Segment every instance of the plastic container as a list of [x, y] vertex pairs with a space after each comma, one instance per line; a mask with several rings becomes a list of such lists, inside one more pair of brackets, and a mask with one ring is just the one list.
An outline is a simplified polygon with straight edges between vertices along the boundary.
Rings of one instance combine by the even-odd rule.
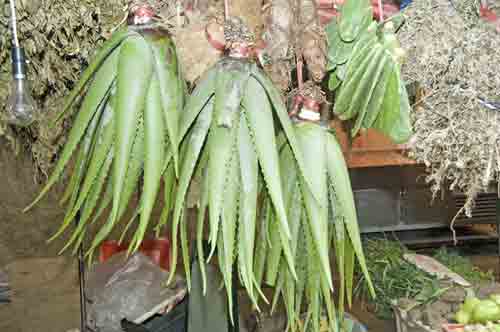
[[[165, 270], [169, 270], [170, 266], [170, 239], [165, 237], [150, 239], [144, 240], [139, 248], [140, 252], [152, 259], [153, 262]], [[99, 261], [103, 262], [113, 255], [120, 252], [128, 250], [129, 243], [123, 243], [119, 244], [118, 241], [112, 240], [104, 241], [100, 248]]]

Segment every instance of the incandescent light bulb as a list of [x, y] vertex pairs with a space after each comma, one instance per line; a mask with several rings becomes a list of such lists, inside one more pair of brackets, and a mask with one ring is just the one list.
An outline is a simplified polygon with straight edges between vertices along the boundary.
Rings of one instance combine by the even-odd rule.
[[33, 100], [28, 80], [26, 74], [26, 62], [23, 48], [19, 47], [12, 47], [12, 71], [11, 94], [8, 100], [6, 110], [6, 122], [10, 124], [23, 127], [28, 126], [36, 120], [37, 116], [37, 109]]

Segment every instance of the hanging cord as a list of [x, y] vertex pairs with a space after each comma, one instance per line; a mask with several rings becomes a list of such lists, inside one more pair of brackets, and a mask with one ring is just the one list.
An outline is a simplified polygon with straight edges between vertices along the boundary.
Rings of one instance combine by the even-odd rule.
[[15, 6], [15, 2], [14, 0], [10, 0], [11, 21], [12, 26], [12, 30], [14, 47], [19, 48], [19, 42], [17, 32], [17, 23]]

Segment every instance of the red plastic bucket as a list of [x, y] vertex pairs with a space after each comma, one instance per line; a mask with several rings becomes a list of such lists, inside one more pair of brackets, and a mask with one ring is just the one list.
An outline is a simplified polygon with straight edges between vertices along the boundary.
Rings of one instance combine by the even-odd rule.
[[[144, 240], [139, 248], [140, 252], [152, 259], [153, 262], [168, 271], [170, 267], [170, 239], [163, 237], [159, 238]], [[124, 251], [128, 250], [129, 243], [123, 243], [119, 244], [118, 241], [112, 240], [104, 241], [100, 248], [99, 261], [103, 262], [115, 254]]]

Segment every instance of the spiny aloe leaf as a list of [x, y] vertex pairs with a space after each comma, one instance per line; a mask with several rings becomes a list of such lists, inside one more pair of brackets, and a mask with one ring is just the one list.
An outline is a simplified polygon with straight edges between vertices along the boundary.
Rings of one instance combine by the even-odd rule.
[[[303, 184], [302, 191], [312, 237], [313, 237], [319, 261], [320, 261], [322, 273], [327, 281], [330, 288], [333, 289], [330, 264], [329, 259], [328, 222], [328, 199], [326, 170], [327, 162], [325, 154], [326, 148], [326, 133], [324, 129], [315, 124], [304, 123], [295, 127], [298, 137], [306, 162], [306, 172], [303, 177], [309, 178], [309, 182], [314, 185], [310, 188]], [[315, 200], [314, 197], [319, 197], [319, 200]]]
[[268, 226], [269, 228], [270, 246], [267, 259], [266, 278], [265, 280], [268, 285], [275, 287], [279, 269], [279, 265], [281, 258], [282, 248], [280, 232], [279, 221], [272, 217]]
[[172, 151], [176, 173], [178, 173], [178, 153], [177, 153], [179, 142], [178, 131], [179, 119], [183, 104], [183, 99], [180, 93], [182, 93], [178, 85], [179, 75], [175, 47], [169, 36], [163, 36], [160, 38], [150, 38], [149, 42], [153, 51], [154, 57], [155, 69], [159, 82], [159, 87], [161, 95], [161, 103], [164, 113], [164, 118]]
[[69, 214], [66, 215], [58, 231], [53, 235], [49, 241], [51, 241], [60, 236], [74, 219], [76, 215], [80, 210], [93, 186], [93, 185], [101, 170], [103, 164], [108, 157], [114, 139], [113, 120], [113, 113], [112, 106], [108, 102], [99, 121], [99, 125], [94, 140], [94, 147], [86, 172], [85, 178], [81, 187], [78, 191], [76, 191], [78, 199], [76, 200], [75, 204], [70, 207]]
[[[165, 132], [165, 121], [162, 111], [160, 84], [161, 81], [156, 74], [153, 76], [148, 90], [146, 104], [144, 110], [144, 122], [145, 144], [143, 190], [141, 196], [141, 210], [139, 222], [139, 226], [136, 232], [136, 242], [131, 245], [132, 251], [130, 252], [135, 252], [139, 247], [144, 237], [156, 199], [160, 185], [162, 173], [162, 164], [165, 158], [164, 156], [165, 152], [164, 139], [161, 134]], [[170, 147], [175, 150], [174, 146]]]
[[[337, 96], [333, 111], [337, 115], [343, 119], [349, 119], [356, 115], [356, 108], [352, 108], [350, 107], [353, 100], [353, 96], [356, 92], [360, 84], [363, 84], [362, 77], [366, 75], [370, 67], [372, 68], [377, 65], [373, 57], [378, 51], [381, 51], [381, 45], [376, 45], [361, 62], [358, 68], [356, 68], [356, 72], [351, 75], [346, 74], [346, 80], [341, 87]], [[350, 109], [352, 114], [347, 114]]]
[[258, 164], [257, 155], [254, 149], [249, 129], [245, 117], [241, 115], [240, 120], [238, 142], [239, 161], [241, 182], [240, 199], [239, 224], [238, 231], [239, 235], [238, 240], [238, 247], [239, 265], [242, 272], [243, 283], [253, 303], [257, 306], [257, 300], [253, 292], [253, 260], [255, 241], [255, 235], [258, 187]]
[[306, 290], [308, 302], [308, 310], [311, 315], [312, 325], [313, 331], [319, 331], [320, 296], [320, 279], [322, 275], [320, 259], [317, 253], [315, 243], [314, 236], [309, 230], [306, 234], [306, 248], [308, 256], [308, 264], [307, 262], [308, 270], [307, 285]]
[[116, 101], [116, 141], [114, 154], [117, 161], [113, 164], [113, 208], [111, 214], [112, 224], [118, 216], [118, 210], [121, 204], [120, 202], [126, 179], [125, 177], [128, 167], [131, 154], [133, 138], [136, 131], [139, 114], [143, 111], [148, 88], [153, 70], [153, 61], [151, 51], [147, 42], [141, 36], [132, 36], [123, 42], [120, 52], [120, 56], [118, 67]]
[[[229, 166], [232, 149], [232, 144], [236, 139], [238, 132], [238, 126], [233, 126], [229, 128], [216, 125], [216, 121], [212, 121], [212, 127], [208, 138], [209, 158], [208, 162], [210, 191], [209, 195], [210, 235], [210, 242], [212, 246], [210, 257], [214, 253], [218, 231], [219, 221], [222, 211], [222, 200], [227, 172]], [[231, 113], [235, 119], [230, 122], [239, 120], [240, 108], [238, 104]], [[222, 112], [216, 108], [222, 105], [227, 108], [229, 105], [218, 104], [216, 94], [215, 99], [214, 117]]]
[[[178, 225], [180, 221], [182, 210], [184, 209], [186, 196], [191, 179], [197, 163], [200, 157], [200, 152], [204, 144], [212, 121], [213, 107], [213, 102], [206, 105], [196, 121], [190, 133], [186, 138], [184, 143], [185, 150], [180, 171], [179, 181], [174, 209], [172, 232], [172, 266], [175, 266], [177, 254], [177, 235]], [[173, 280], [174, 274], [171, 269], [169, 280]]]
[[113, 158], [112, 152], [107, 156], [106, 160], [102, 166], [97, 178], [95, 180], [84, 204], [82, 210], [80, 218], [79, 218], [77, 227], [73, 233], [71, 237], [65, 245], [60, 251], [59, 254], [61, 254], [67, 250], [78, 238], [80, 235], [80, 233], [84, 231], [98, 201], [101, 195], [104, 184], [110, 169]]
[[338, 17], [339, 21], [339, 32], [342, 39], [347, 42], [350, 42], [357, 38], [359, 34], [363, 27], [363, 25], [366, 21], [366, 16], [372, 15], [371, 8], [371, 4], [369, 0], [348, 0], [350, 1], [345, 1], [341, 7], [340, 14]]
[[[236, 144], [234, 144], [230, 163], [226, 177], [226, 183], [224, 193], [224, 203], [222, 207], [222, 217], [221, 224], [224, 255], [224, 260], [221, 268], [225, 281], [226, 291], [229, 301], [229, 308], [232, 308], [232, 276], [235, 252], [236, 228], [240, 182], [239, 172], [240, 168], [239, 161], [239, 157]], [[231, 322], [234, 322], [233, 310], [229, 310]]]
[[184, 211], [182, 216], [183, 220], [181, 223], [180, 238], [181, 236], [181, 247], [183, 263], [186, 276], [186, 278], [187, 288], [189, 292], [191, 289], [191, 270], [190, 272], [191, 266], [189, 256], [189, 247], [187, 237], [187, 227], [188, 219], [187, 221], [186, 211]]
[[353, 194], [348, 171], [343, 156], [340, 146], [333, 135], [326, 134], [327, 141], [326, 152], [327, 161], [328, 177], [334, 188], [337, 200], [338, 207], [344, 217], [344, 223], [353, 248], [363, 273], [366, 279], [371, 293], [374, 294], [373, 286], [369, 274], [363, 252], [356, 212]]
[[[125, 212], [131, 198], [137, 187], [138, 180], [143, 170], [144, 150], [144, 144], [145, 138], [143, 120], [140, 116], [135, 133], [135, 138], [133, 141], [131, 153], [131, 158], [128, 163], [128, 168], [126, 171], [125, 182], [123, 186], [122, 198], [119, 205], [116, 217], [111, 214], [104, 225], [100, 229], [96, 235], [87, 253], [87, 256], [91, 255], [93, 252], [100, 244], [111, 232], [117, 220], [120, 220]], [[115, 187], [112, 176], [113, 187]], [[114, 163], [118, 160], [115, 158]]]
[[[400, 78], [398, 79], [399, 85], [400, 107], [399, 112], [399, 116], [392, 129], [388, 134], [392, 141], [396, 143], [404, 143], [408, 141], [412, 134], [410, 119], [410, 115], [411, 107], [409, 103], [409, 100], [404, 82]], [[397, 70], [397, 74], [399, 77], [399, 70]]]
[[96, 73], [94, 81], [89, 88], [73, 123], [73, 126], [69, 133], [66, 143], [55, 167], [45, 186], [35, 200], [29, 206], [24, 209], [25, 212], [32, 208], [50, 189], [59, 178], [86, 130], [91, 120], [93, 119], [100, 107], [106, 100], [113, 83], [115, 76], [113, 73], [116, 67], [117, 58], [117, 54], [113, 53], [104, 64], [100, 70]]
[[[288, 115], [287, 109], [282, 100], [280, 94], [271, 81], [255, 64], [252, 68], [252, 75], [262, 86], [265, 90], [272, 104], [272, 106], [278, 118], [282, 128], [293, 152], [301, 174], [305, 173], [305, 163], [303, 159], [302, 153], [299, 147], [292, 123]], [[307, 184], [311, 187], [311, 182]]]
[[350, 241], [346, 241], [345, 244], [344, 253], [345, 273], [344, 278], [345, 276], [346, 291], [347, 301], [349, 308], [352, 306], [353, 280], [354, 276], [355, 252], [353, 247]]
[[273, 299], [271, 303], [271, 309], [270, 314], [271, 316], [275, 314], [275, 312], [278, 302], [280, 296], [284, 290], [285, 278], [286, 266], [287, 266], [285, 261], [284, 264], [278, 263], [277, 262], [276, 267], [277, 271], [279, 268], [279, 275], [276, 282], [273, 282], [274, 290], [274, 294]]
[[166, 224], [174, 206], [176, 187], [176, 177], [173, 162], [167, 164], [166, 169], [163, 174], [164, 192], [163, 203], [163, 207], [159, 222], [155, 227], [156, 236], [159, 237], [163, 226]]
[[[88, 82], [98, 70], [103, 70], [107, 71], [107, 75], [102, 74], [105, 77], [114, 78], [116, 71], [116, 66], [106, 66], [102, 64], [109, 61], [110, 53], [112, 57], [114, 54], [119, 53], [119, 50], [114, 50], [120, 45], [122, 41], [133, 33], [126, 28], [117, 30], [102, 46], [81, 76], [80, 79], [69, 95], [65, 99], [65, 103], [61, 111], [56, 118], [56, 121], [60, 120], [64, 114], [75, 102], [78, 96], [81, 94]], [[96, 74], [93, 84], [98, 83], [99, 79]]]
[[384, 100], [385, 92], [389, 79], [392, 74], [394, 70], [394, 64], [388, 61], [387, 61], [383, 69], [382, 73], [377, 81], [375, 89], [373, 92], [367, 107], [366, 115], [363, 121], [362, 127], [367, 128], [371, 128], [377, 118], [379, 114], [382, 110], [382, 105]]
[[275, 132], [273, 122], [271, 107], [265, 91], [257, 80], [250, 78], [248, 82], [247, 93], [244, 98], [243, 102], [246, 110], [245, 113], [258, 157], [269, 195], [273, 204], [278, 220], [280, 236], [284, 253], [293, 275], [296, 276], [289, 244], [290, 232], [288, 225], [281, 186], [278, 154], [276, 148]]
[[204, 168], [203, 177], [203, 181], [201, 197], [199, 209], [198, 208], [197, 223], [196, 237], [197, 241], [197, 253], [202, 279], [202, 284], [203, 294], [206, 294], [207, 279], [206, 275], [205, 260], [205, 255], [203, 243], [203, 228], [205, 220], [206, 212], [208, 205], [209, 189], [209, 185], [206, 166]]
[[[365, 85], [361, 83], [353, 98], [360, 101], [360, 103], [353, 102], [352, 107], [358, 106], [358, 116], [353, 127], [351, 132], [351, 136], [354, 137], [359, 132], [367, 114], [368, 106], [370, 100], [373, 96], [375, 88], [381, 77], [384, 69], [389, 60], [389, 56], [383, 53], [379, 57], [377, 53], [374, 59], [379, 63], [374, 71], [370, 77], [363, 76], [362, 80], [364, 80], [368, 83]], [[349, 114], [352, 111], [348, 111]]]
[[214, 95], [217, 71], [217, 67], [213, 67], [202, 77], [192, 93], [190, 95], [187, 100], [186, 105], [182, 113], [179, 128], [179, 138], [182, 139], [186, 134], [200, 112]]
[[338, 294], [339, 294], [338, 299], [339, 312], [341, 315], [341, 321], [342, 319], [342, 313], [344, 312], [345, 292], [345, 283], [344, 260], [344, 249], [346, 238], [343, 216], [339, 214], [343, 211], [338, 211], [337, 206], [336, 196], [333, 185], [329, 182], [329, 197], [330, 203], [331, 217], [334, 223], [334, 245], [336, 257], [337, 272], [339, 277], [339, 282], [340, 282]]
[[259, 232], [257, 244], [254, 261], [254, 265], [255, 285], [257, 289], [261, 289], [267, 256], [268, 245], [267, 234], [267, 229], [272, 217], [272, 206], [270, 200], [265, 200], [265, 203], [259, 216], [260, 226], [259, 228], [260, 232]]
[[216, 125], [228, 128], [238, 124], [233, 123], [235, 118], [234, 114], [239, 110], [240, 106], [250, 73], [251, 72], [244, 67], [237, 66], [237, 68], [230, 70], [218, 70], [217, 75], [215, 89], [215, 117]]
[[335, 47], [340, 39], [338, 32], [338, 27], [337, 22], [334, 18], [325, 28], [326, 38], [327, 36], [328, 47], [327, 60], [328, 58], [327, 71], [331, 71], [335, 69], [337, 65], [337, 47]]
[[398, 121], [402, 103], [401, 99], [399, 85], [400, 87], [399, 76], [395, 69], [390, 76], [387, 85], [385, 92], [384, 98], [381, 107], [382, 109], [374, 123], [373, 128], [378, 130], [387, 135], [389, 134]]

